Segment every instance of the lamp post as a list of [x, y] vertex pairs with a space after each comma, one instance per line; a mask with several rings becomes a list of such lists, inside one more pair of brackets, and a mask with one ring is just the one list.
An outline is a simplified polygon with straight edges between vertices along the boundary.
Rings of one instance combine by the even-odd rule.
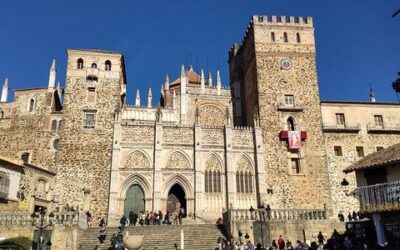
[[[264, 247], [264, 235], [263, 222], [267, 221], [266, 220], [266, 217], [265, 212], [266, 212], [264, 207], [263, 204], [258, 210], [257, 208], [256, 212], [259, 212], [259, 217], [255, 216], [255, 221], [260, 223], [261, 238], [262, 242], [262, 246]], [[254, 209], [251, 207], [249, 210], [252, 216]]]
[[[36, 249], [39, 250], [41, 249], [41, 246], [43, 242], [43, 232], [47, 227], [52, 226], [54, 215], [52, 211], [48, 216], [49, 218], [49, 223], [45, 224], [45, 219], [46, 213], [44, 209], [40, 209], [39, 213], [37, 215], [34, 211], [31, 215], [32, 222], [32, 226], [35, 226], [39, 231], [39, 235], [37, 247]], [[37, 222], [37, 219], [39, 219], [39, 222]]]

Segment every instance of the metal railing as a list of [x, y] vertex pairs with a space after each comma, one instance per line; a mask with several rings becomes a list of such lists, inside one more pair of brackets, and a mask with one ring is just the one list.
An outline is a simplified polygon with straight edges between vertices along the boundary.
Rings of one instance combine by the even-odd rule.
[[360, 201], [360, 210], [366, 212], [382, 211], [393, 210], [400, 210], [400, 181], [393, 182], [360, 187], [357, 190], [359, 195]]

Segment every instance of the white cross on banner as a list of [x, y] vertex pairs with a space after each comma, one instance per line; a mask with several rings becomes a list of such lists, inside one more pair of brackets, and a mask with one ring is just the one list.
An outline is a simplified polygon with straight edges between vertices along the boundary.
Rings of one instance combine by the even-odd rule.
[[288, 131], [288, 137], [289, 145], [289, 149], [300, 149], [302, 147], [301, 136], [301, 132], [299, 131]]

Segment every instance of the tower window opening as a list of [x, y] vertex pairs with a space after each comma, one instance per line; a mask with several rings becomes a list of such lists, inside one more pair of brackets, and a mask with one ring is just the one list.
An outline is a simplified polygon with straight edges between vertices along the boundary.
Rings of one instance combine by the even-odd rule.
[[57, 120], [52, 120], [51, 129], [52, 133], [53, 132], [57, 131], [57, 124], [58, 124]]
[[96, 63], [92, 63], [91, 66], [91, 68], [97, 68], [97, 64]]
[[288, 43], [288, 36], [286, 32], [284, 32], [283, 37], [284, 42], [287, 43]]
[[301, 169], [300, 159], [298, 158], [291, 158], [291, 165], [292, 173], [295, 174], [300, 174], [302, 172]]
[[271, 32], [271, 41], [274, 42], [275, 42], [275, 33], [273, 32]]
[[24, 163], [29, 163], [30, 153], [26, 152], [25, 152], [21, 154], [21, 159], [23, 162]]
[[34, 99], [30, 99], [29, 104], [28, 112], [29, 110], [29, 112], [33, 112], [34, 110], [35, 100]]
[[77, 69], [83, 69], [83, 63], [84, 63], [82, 58], [79, 58], [77, 61]]
[[296, 37], [297, 43], [301, 43], [301, 38], [299, 33], [296, 33]]
[[296, 126], [295, 125], [294, 119], [291, 117], [290, 116], [287, 120], [287, 130], [290, 131], [295, 131]]
[[111, 71], [111, 61], [107, 60], [106, 62], [105, 60], [105, 70], [107, 71]]

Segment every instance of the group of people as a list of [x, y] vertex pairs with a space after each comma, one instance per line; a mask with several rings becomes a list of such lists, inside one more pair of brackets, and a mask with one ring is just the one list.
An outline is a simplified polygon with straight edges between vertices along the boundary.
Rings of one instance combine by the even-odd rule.
[[154, 211], [155, 212], [150, 212], [146, 211], [146, 212], [141, 211], [138, 215], [135, 211], [130, 211], [127, 218], [124, 214], [120, 220], [120, 226], [123, 232], [126, 225], [132, 226], [141, 225], [141, 226], [146, 225], [172, 225], [170, 224], [181, 225], [182, 223], [182, 219], [184, 216], [184, 209], [182, 208], [177, 211], [172, 212], [166, 211], [165, 215], [159, 210], [158, 212]]
[[[363, 214], [361, 212], [357, 212], [353, 211], [354, 212], [349, 212], [347, 216], [349, 222], [350, 221], [356, 221], [364, 218]], [[340, 211], [338, 215], [338, 218], [340, 222], [344, 222], [345, 221], [345, 217], [343, 213], [343, 211]]]

